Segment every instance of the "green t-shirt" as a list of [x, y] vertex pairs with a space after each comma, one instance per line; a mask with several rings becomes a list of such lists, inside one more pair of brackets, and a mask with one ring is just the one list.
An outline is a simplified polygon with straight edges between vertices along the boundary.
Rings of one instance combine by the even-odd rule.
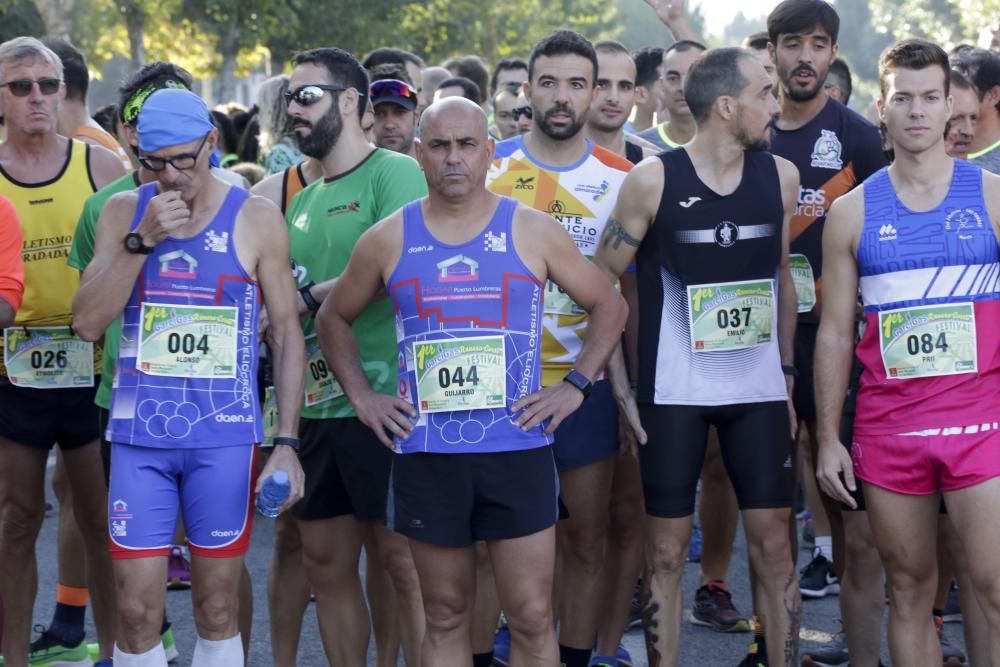
[[[96, 227], [101, 211], [108, 200], [115, 194], [139, 188], [136, 172], [132, 172], [123, 176], [91, 195], [86, 201], [74, 235], [67, 264], [82, 272], [93, 258], [95, 249]], [[121, 321], [119, 316], [109, 326], [105, 333], [101, 374], [101, 382], [95, 397], [95, 403], [105, 409], [110, 409], [113, 378], [119, 347]]]
[[[316, 181], [297, 195], [286, 214], [289, 227], [291, 255], [297, 266], [296, 277], [299, 287], [310, 282], [320, 283], [337, 277], [344, 271], [356, 241], [367, 229], [407, 204], [427, 194], [426, 180], [416, 161], [407, 156], [384, 149], [376, 149], [353, 169], [332, 179]], [[395, 392], [397, 367], [397, 344], [391, 303], [387, 297], [371, 303], [354, 324], [363, 366], [371, 386], [378, 392], [392, 396]], [[345, 395], [303, 408], [302, 417], [314, 419], [349, 417], [356, 414]], [[311, 318], [304, 323], [304, 332], [308, 336], [314, 332], [314, 324]]]

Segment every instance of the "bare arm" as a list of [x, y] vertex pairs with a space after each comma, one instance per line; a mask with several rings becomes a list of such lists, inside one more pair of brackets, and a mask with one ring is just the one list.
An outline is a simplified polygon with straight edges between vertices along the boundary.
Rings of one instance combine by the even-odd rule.
[[[782, 366], [794, 366], [794, 339], [798, 315], [797, 308], [797, 296], [789, 265], [790, 225], [791, 218], [796, 209], [800, 179], [797, 168], [790, 162], [776, 156], [775, 159], [780, 178], [784, 211], [782, 226], [782, 241], [778, 291], [778, 336], [779, 350]], [[795, 377], [786, 373], [785, 378], [788, 397], [791, 437], [794, 441], [797, 431], [798, 421], [792, 400]]]
[[372, 389], [363, 368], [356, 336], [352, 324], [384, 288], [384, 279], [398, 258], [402, 242], [402, 212], [397, 212], [364, 233], [355, 244], [348, 264], [341, 276], [342, 280], [331, 281], [329, 297], [324, 299], [316, 317], [316, 329], [323, 354], [361, 421], [370, 427], [386, 447], [393, 448], [390, 433], [404, 438], [413, 427], [408, 418], [417, 416], [411, 405], [401, 399], [380, 394]]
[[[858, 188], [834, 202], [827, 216], [823, 237], [824, 285], [821, 322], [818, 333], [815, 375], [818, 418], [819, 459], [817, 463], [817, 478], [825, 493], [854, 507], [856, 503], [847, 491], [856, 489], [850, 455], [840, 442], [839, 427], [844, 400], [848, 386], [854, 348], [854, 330], [858, 284], [858, 269], [855, 257], [858, 237], [863, 218], [863, 188]], [[842, 472], [846, 485], [839, 479]]]
[[702, 37], [698, 35], [688, 21], [685, 14], [685, 0], [645, 0], [647, 4], [655, 10], [657, 16], [671, 32], [676, 41], [689, 40], [703, 43]]
[[[116, 195], [109, 200], [102, 211], [96, 227], [94, 258], [83, 273], [80, 287], [73, 299], [73, 328], [76, 334], [86, 341], [98, 341], [108, 326], [124, 310], [139, 273], [147, 259], [146, 255], [128, 253], [124, 248], [123, 240], [128, 231], [137, 206], [138, 196], [135, 191]], [[137, 229], [146, 245], [154, 246], [173, 231], [183, 226], [190, 217], [190, 211], [176, 192], [165, 192], [152, 198]]]
[[117, 155], [102, 146], [91, 145], [89, 149], [90, 153], [90, 170], [95, 186], [99, 189], [124, 175], [126, 171]]

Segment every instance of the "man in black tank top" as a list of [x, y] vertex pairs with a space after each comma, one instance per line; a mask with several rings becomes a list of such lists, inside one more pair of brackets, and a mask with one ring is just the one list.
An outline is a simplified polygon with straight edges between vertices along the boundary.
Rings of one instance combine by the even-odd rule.
[[[697, 482], [705, 455], [709, 425], [718, 428], [722, 451], [743, 515], [760, 612], [770, 648], [758, 639], [759, 661], [772, 665], [797, 665], [800, 599], [790, 551], [789, 524], [794, 482], [790, 460], [794, 411], [789, 400], [794, 377], [790, 376], [796, 311], [795, 294], [788, 265], [788, 227], [798, 188], [798, 172], [791, 163], [766, 153], [770, 122], [778, 110], [769, 75], [751, 52], [741, 49], [716, 49], [702, 54], [689, 71], [684, 91], [699, 128], [694, 139], [683, 148], [641, 163], [626, 179], [594, 262], [616, 280], [635, 259], [639, 292], [638, 396], [617, 396], [640, 444], [639, 457], [648, 518], [644, 613], [650, 664], [676, 665], [678, 656], [681, 574], [691, 528]], [[622, 356], [615, 356], [608, 374], [624, 373]]]

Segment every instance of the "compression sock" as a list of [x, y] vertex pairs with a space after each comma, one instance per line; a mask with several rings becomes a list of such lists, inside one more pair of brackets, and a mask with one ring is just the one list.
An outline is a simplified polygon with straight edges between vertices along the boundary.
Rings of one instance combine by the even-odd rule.
[[473, 667], [491, 667], [493, 663], [493, 652], [491, 651], [487, 653], [473, 654]]
[[168, 663], [162, 644], [158, 643], [151, 649], [141, 654], [135, 654], [125, 653], [116, 642], [114, 649], [113, 662], [115, 667], [167, 667]]
[[591, 649], [579, 649], [569, 647], [559, 644], [560, 661], [563, 667], [587, 667], [590, 660], [591, 653]]
[[195, 646], [191, 666], [196, 667], [244, 667], [244, 654], [241, 636], [238, 632], [236, 635], [227, 639], [215, 641], [205, 639], [199, 636]]
[[71, 587], [57, 584], [56, 606], [52, 621], [47, 630], [61, 639], [66, 645], [75, 645], [82, 641], [85, 635], [84, 624], [89, 595], [88, 589]]

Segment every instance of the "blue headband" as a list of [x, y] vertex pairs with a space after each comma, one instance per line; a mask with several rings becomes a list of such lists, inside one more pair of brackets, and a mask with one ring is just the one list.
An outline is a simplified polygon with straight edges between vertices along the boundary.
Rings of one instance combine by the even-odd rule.
[[156, 91], [148, 97], [141, 109], [136, 127], [140, 138], [139, 146], [141, 150], [148, 153], [158, 151], [168, 147], [186, 144], [202, 138], [214, 129], [208, 109], [203, 100], [196, 94], [188, 90], [167, 88]]

